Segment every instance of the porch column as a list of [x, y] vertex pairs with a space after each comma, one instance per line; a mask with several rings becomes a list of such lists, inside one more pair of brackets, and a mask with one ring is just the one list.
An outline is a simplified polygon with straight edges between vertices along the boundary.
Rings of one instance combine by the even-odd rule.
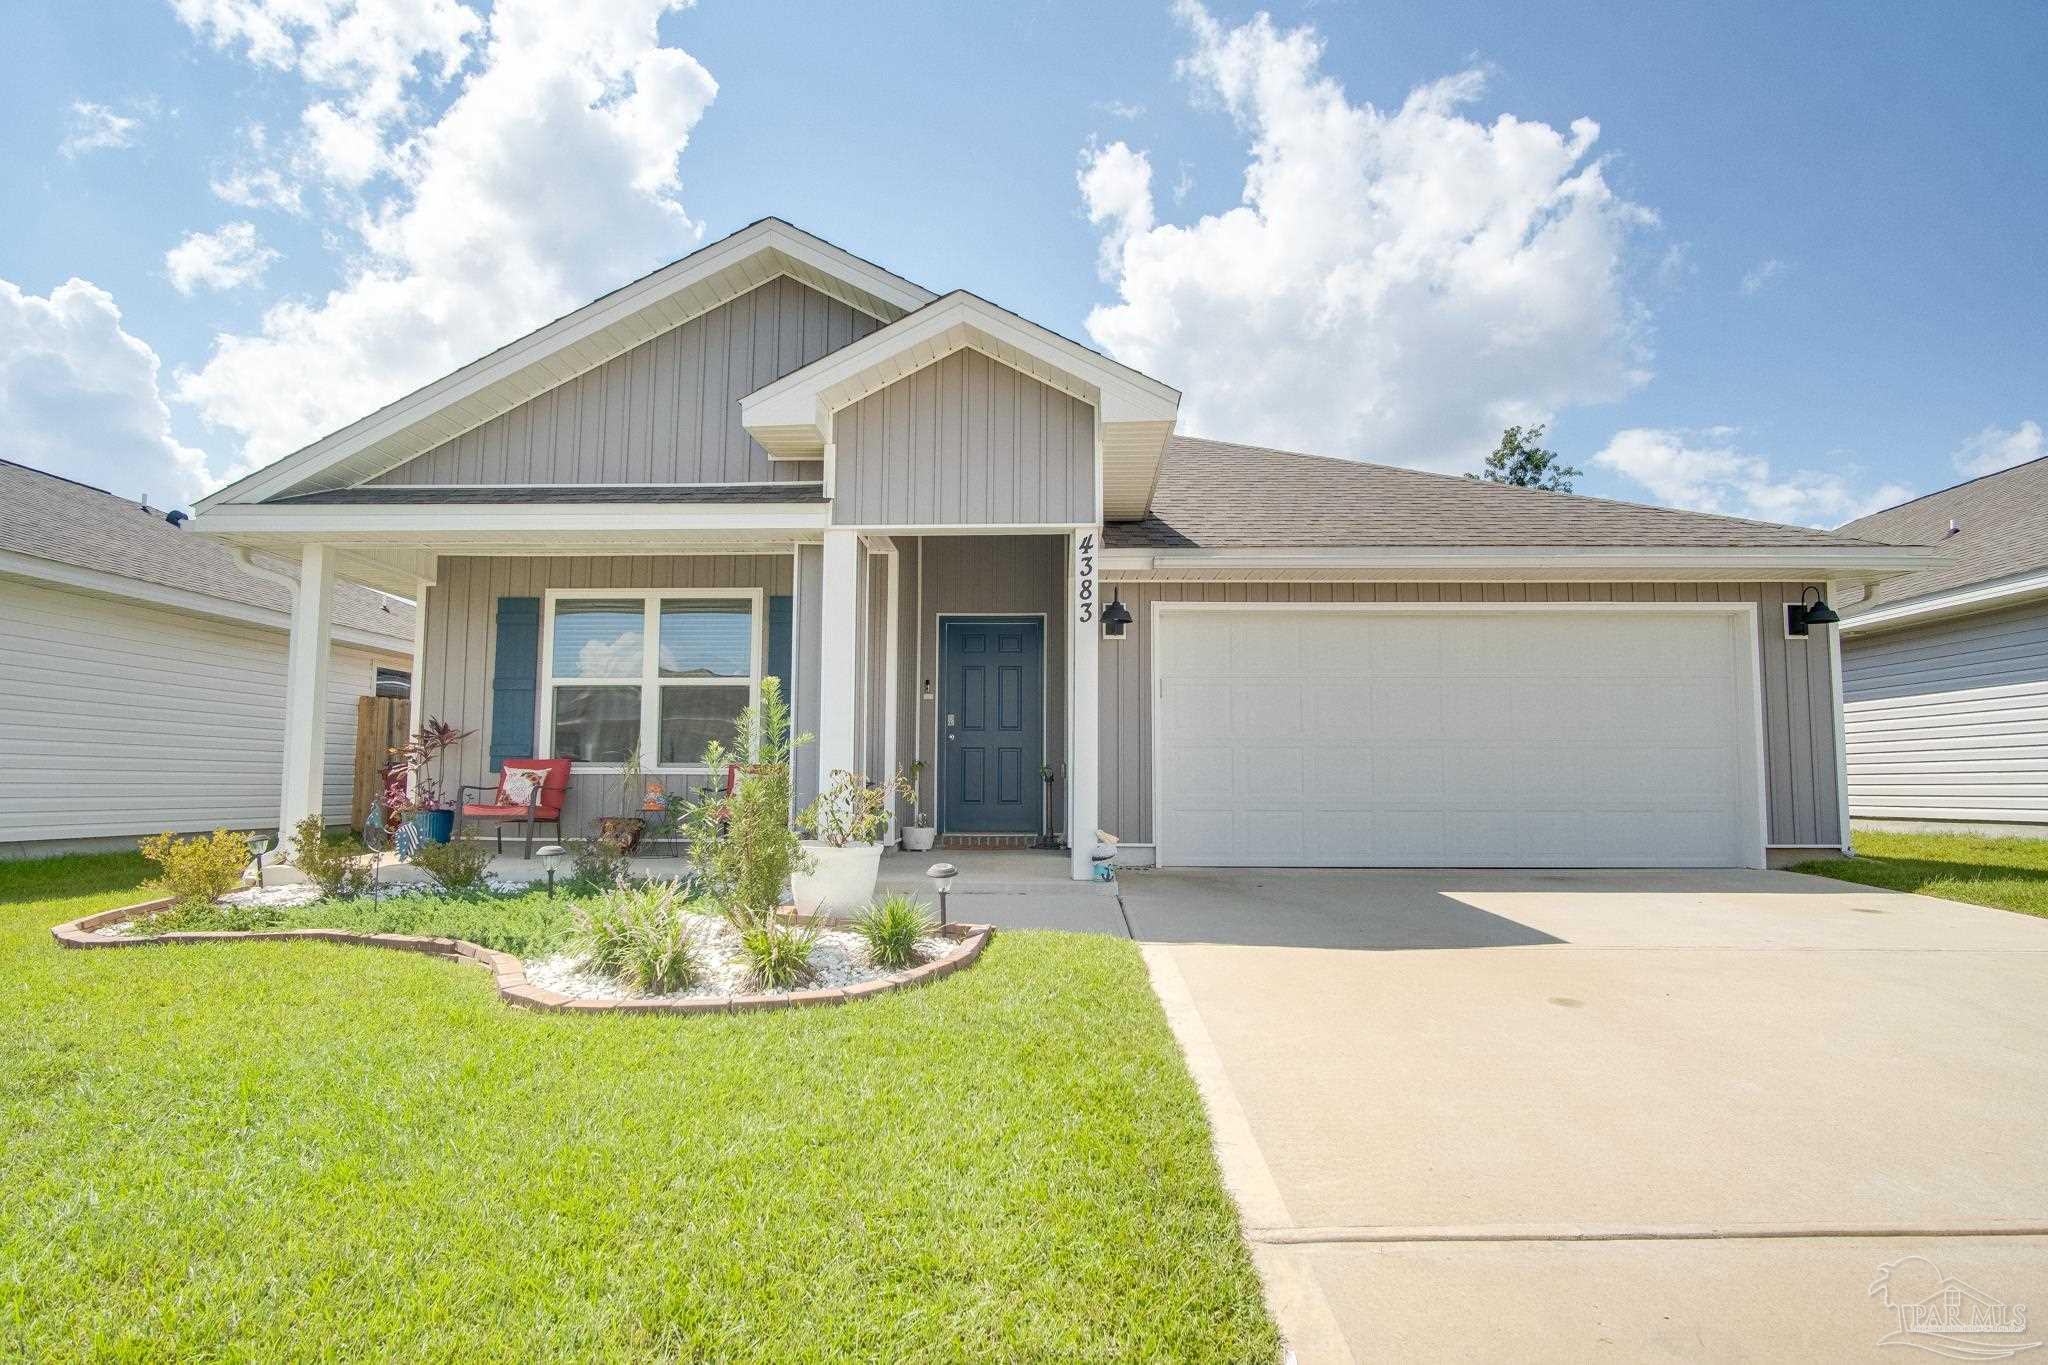
[[861, 771], [858, 743], [858, 631], [865, 614], [860, 592], [860, 535], [852, 530], [829, 530], [824, 533], [821, 598], [821, 634], [818, 661], [820, 704], [817, 733], [818, 779], [821, 789], [831, 784], [834, 770]]
[[279, 831], [280, 843], [288, 842], [295, 826], [309, 815], [322, 814], [327, 732], [327, 700], [331, 645], [334, 568], [332, 547], [311, 543], [303, 547], [298, 585], [293, 598], [287, 659], [283, 748], [283, 781]]
[[1098, 691], [1100, 634], [1097, 565], [1100, 537], [1095, 528], [1074, 532], [1070, 539], [1069, 582], [1065, 603], [1069, 632], [1068, 651], [1070, 675], [1068, 727], [1070, 759], [1068, 779], [1069, 805], [1067, 830], [1070, 846], [1071, 876], [1078, 881], [1092, 877], [1092, 856], [1099, 822]]

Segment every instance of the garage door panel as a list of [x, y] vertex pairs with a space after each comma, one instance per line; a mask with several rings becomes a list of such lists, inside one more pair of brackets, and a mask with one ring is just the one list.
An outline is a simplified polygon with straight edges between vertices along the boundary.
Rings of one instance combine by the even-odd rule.
[[1720, 865], [1760, 861], [1753, 687], [1742, 637], [1723, 618], [1677, 612], [1631, 615], [1536, 608], [1443, 613], [1279, 609], [1169, 611], [1161, 617], [1157, 834], [1162, 862], [1255, 865]]

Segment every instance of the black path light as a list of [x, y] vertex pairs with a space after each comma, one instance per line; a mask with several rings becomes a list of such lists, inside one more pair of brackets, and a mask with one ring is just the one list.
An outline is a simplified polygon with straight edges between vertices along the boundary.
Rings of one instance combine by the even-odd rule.
[[[1840, 617], [1828, 604], [1819, 588], [1809, 586], [1803, 591], [1800, 603], [1786, 603], [1786, 634], [1792, 637], [1807, 637], [1812, 626], [1839, 625]], [[1813, 598], [1810, 603], [1805, 600], [1809, 594]]]
[[537, 850], [537, 855], [545, 867], [548, 897], [553, 900], [555, 893], [556, 869], [567, 853], [566, 849], [559, 844], [549, 844]]
[[939, 899], [939, 923], [943, 928], [948, 922], [947, 896], [950, 882], [958, 875], [958, 868], [949, 863], [941, 862], [929, 866], [927, 874]]

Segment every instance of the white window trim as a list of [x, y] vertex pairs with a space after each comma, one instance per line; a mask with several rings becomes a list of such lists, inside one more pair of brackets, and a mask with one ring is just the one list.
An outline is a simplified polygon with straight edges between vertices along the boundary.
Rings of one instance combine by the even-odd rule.
[[[545, 590], [541, 655], [539, 746], [544, 756], [554, 757], [554, 697], [557, 684], [638, 686], [640, 690], [640, 759], [644, 772], [704, 774], [710, 771], [701, 764], [657, 765], [651, 748], [659, 729], [660, 690], [665, 687], [733, 686], [739, 678], [664, 679], [659, 676], [659, 610], [663, 600], [744, 600], [750, 605], [749, 705], [758, 705], [765, 666], [766, 628], [764, 588], [595, 588]], [[640, 678], [589, 679], [570, 677], [557, 679], [553, 667], [556, 605], [564, 600], [637, 600], [642, 604], [644, 652]], [[624, 772], [624, 764], [578, 763], [578, 772], [618, 774]]]

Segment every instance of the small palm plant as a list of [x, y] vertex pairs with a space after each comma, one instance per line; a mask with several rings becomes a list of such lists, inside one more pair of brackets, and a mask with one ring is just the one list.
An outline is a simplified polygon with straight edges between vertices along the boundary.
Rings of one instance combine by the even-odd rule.
[[876, 965], [892, 969], [907, 967], [918, 959], [918, 943], [937, 932], [936, 924], [923, 903], [906, 894], [894, 893], [870, 903], [853, 921], [851, 930], [864, 941], [869, 958]]

